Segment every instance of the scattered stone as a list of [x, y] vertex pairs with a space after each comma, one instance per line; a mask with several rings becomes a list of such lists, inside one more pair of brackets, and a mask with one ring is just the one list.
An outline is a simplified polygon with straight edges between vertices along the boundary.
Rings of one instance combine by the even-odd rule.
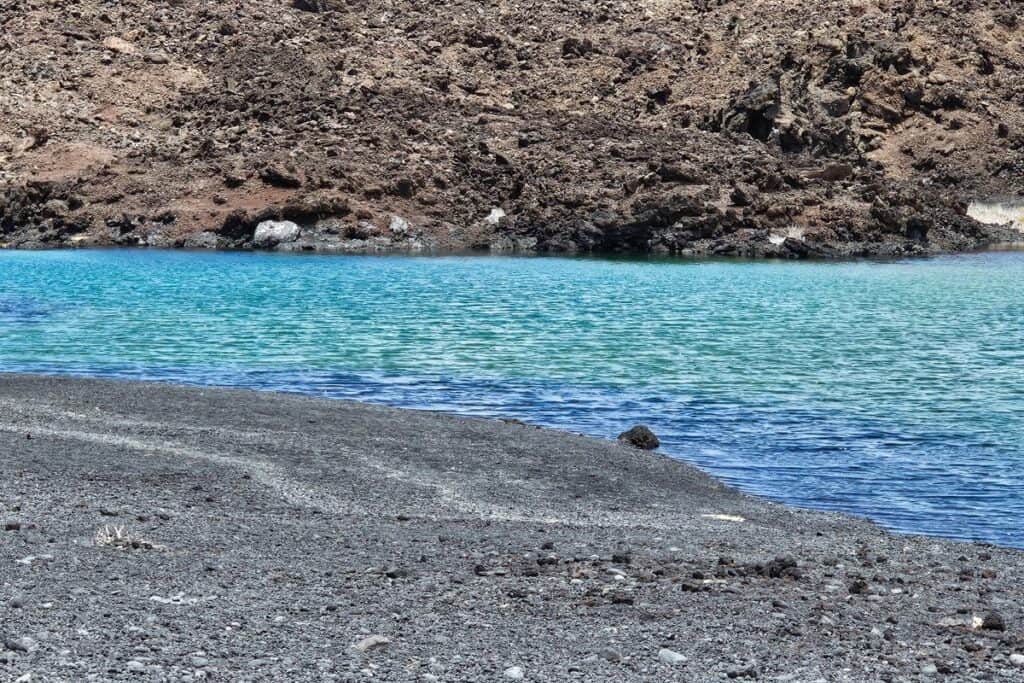
[[756, 201], [758, 194], [757, 188], [749, 184], [743, 183], [738, 183], [731, 192], [730, 199], [735, 206], [745, 207], [750, 206]]
[[36, 648], [36, 641], [30, 637], [26, 636], [16, 639], [4, 639], [4, 645], [8, 650], [24, 652], [30, 652]]
[[562, 54], [563, 58], [583, 57], [587, 56], [595, 51], [595, 47], [592, 41], [587, 38], [581, 38], [569, 37], [564, 40], [561, 47]]
[[847, 179], [853, 176], [854, 172], [854, 167], [848, 163], [829, 163], [820, 172], [818, 177], [827, 182], [834, 182]]
[[792, 556], [787, 555], [778, 557], [769, 562], [765, 569], [765, 573], [771, 578], [800, 578], [801, 574], [796, 561]]
[[382, 635], [376, 634], [363, 639], [354, 645], [354, 649], [360, 652], [364, 653], [379, 649], [385, 648], [391, 643], [390, 639]]
[[746, 666], [734, 668], [727, 671], [727, 677], [731, 679], [746, 678], [750, 678], [754, 679], [758, 678], [758, 671], [755, 664], [750, 664]]
[[660, 446], [660, 441], [656, 435], [646, 425], [637, 425], [622, 433], [617, 437], [620, 442], [626, 443], [636, 448], [647, 450], [654, 450]]
[[1001, 613], [994, 611], [990, 611], [983, 616], [981, 627], [982, 629], [996, 631], [1006, 631], [1006, 625], [1005, 620]]
[[525, 674], [523, 668], [518, 666], [513, 666], [504, 670], [503, 674], [507, 678], [511, 680], [522, 680], [525, 678]]
[[301, 187], [302, 182], [299, 176], [295, 173], [281, 166], [271, 165], [264, 168], [260, 173], [261, 180], [266, 184], [276, 187], [292, 189]]
[[623, 655], [615, 649], [610, 647], [606, 647], [601, 651], [600, 656], [607, 661], [611, 662], [618, 663], [623, 661]]
[[111, 36], [103, 40], [103, 46], [114, 53], [129, 55], [136, 53], [136, 47], [131, 43], [115, 36]]
[[324, 12], [331, 8], [331, 4], [329, 0], [293, 0], [292, 6], [298, 10], [315, 13]]
[[416, 195], [417, 189], [415, 182], [408, 178], [399, 178], [394, 185], [393, 192], [398, 196], [408, 199]]

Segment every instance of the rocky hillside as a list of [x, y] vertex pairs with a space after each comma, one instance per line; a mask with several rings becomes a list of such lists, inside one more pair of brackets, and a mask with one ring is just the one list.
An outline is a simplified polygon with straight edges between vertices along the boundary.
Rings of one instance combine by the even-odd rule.
[[0, 245], [19, 247], [97, 244], [347, 250], [489, 249], [493, 251], [622, 251], [795, 257], [917, 253], [974, 248], [1014, 237], [1012, 230], [978, 224], [965, 215], [970, 199], [1024, 195], [1024, 25], [1016, 0], [566, 0], [560, 3], [399, 0], [249, 0], [238, 4], [196, 0], [0, 0]]

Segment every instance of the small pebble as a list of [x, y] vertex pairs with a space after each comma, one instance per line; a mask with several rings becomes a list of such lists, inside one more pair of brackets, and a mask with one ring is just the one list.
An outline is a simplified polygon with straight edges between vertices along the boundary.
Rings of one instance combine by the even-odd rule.
[[523, 668], [515, 665], [504, 670], [504, 676], [511, 680], [523, 680], [525, 676]]
[[15, 651], [28, 652], [35, 649], [36, 643], [32, 638], [26, 636], [21, 638], [5, 640], [4, 643], [5, 647], [9, 650]]
[[382, 635], [376, 634], [368, 637], [360, 641], [353, 646], [358, 652], [367, 652], [372, 650], [387, 647], [391, 640]]
[[610, 662], [621, 662], [623, 658], [622, 654], [613, 648], [609, 647], [605, 647], [601, 652], [601, 657], [606, 660]]

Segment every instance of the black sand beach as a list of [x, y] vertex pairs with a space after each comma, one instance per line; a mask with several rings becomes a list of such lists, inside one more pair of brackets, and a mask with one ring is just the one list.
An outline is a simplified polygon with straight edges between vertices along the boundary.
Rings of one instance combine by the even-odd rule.
[[0, 637], [0, 680], [47, 681], [503, 681], [708, 681], [729, 680], [810, 681], [1024, 680], [1024, 554], [1000, 548], [888, 534], [868, 522], [836, 514], [798, 511], [740, 494], [685, 464], [617, 444], [521, 425], [282, 395], [86, 380], [0, 375]]

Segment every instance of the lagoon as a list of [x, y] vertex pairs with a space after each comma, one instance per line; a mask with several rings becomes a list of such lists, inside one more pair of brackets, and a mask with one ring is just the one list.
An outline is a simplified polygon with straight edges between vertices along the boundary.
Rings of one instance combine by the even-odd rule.
[[481, 416], [508, 417], [608, 438], [640, 421], [662, 436], [663, 450], [752, 493], [794, 505], [862, 514], [893, 530], [1024, 546], [1024, 264], [1024, 252], [998, 252], [890, 262], [809, 263], [551, 258], [338, 256], [111, 250], [0, 252], [0, 371], [55, 373], [288, 391]]

